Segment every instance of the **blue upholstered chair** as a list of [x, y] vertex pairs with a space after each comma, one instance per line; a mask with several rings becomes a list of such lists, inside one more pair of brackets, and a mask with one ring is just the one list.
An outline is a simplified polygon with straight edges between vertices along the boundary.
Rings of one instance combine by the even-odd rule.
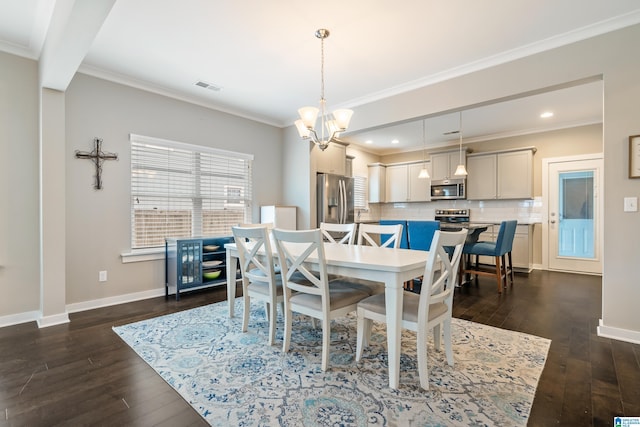
[[[417, 250], [430, 251], [432, 240], [436, 231], [440, 229], [440, 225], [439, 221], [430, 221], [408, 220], [406, 228], [407, 229], [408, 249]], [[417, 279], [414, 279], [405, 284], [405, 288], [412, 290], [414, 289], [414, 281], [418, 279], [418, 283], [421, 283], [421, 278]]]
[[[407, 249], [409, 248], [407, 230], [407, 220], [380, 220], [379, 223], [381, 225], [394, 225], [398, 224], [402, 225], [402, 231], [400, 243], [399, 248]], [[386, 235], [382, 234], [380, 238], [386, 241], [392, 235]]]
[[418, 221], [408, 220], [407, 225], [408, 247], [411, 249], [429, 251], [431, 246], [431, 242], [436, 231], [440, 229], [440, 225], [439, 221]]
[[[498, 293], [502, 292], [502, 289], [507, 287], [507, 278], [508, 276], [513, 287], [513, 270], [511, 253], [517, 224], [517, 220], [509, 220], [501, 223], [497, 238], [495, 242], [481, 241], [469, 244], [465, 244], [463, 251], [465, 258], [465, 263], [464, 274], [475, 274], [476, 280], [478, 275], [484, 275], [495, 276], [497, 281]], [[492, 266], [479, 266], [479, 256], [489, 256], [495, 258], [495, 268]], [[475, 265], [471, 265], [471, 255], [475, 255]], [[508, 257], [508, 264], [506, 258], [506, 257]]]

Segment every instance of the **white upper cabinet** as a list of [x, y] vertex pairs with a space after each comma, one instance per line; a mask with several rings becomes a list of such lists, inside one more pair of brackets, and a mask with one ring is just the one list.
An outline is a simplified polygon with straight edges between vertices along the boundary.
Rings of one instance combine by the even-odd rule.
[[[419, 163], [388, 165], [386, 169], [386, 202], [419, 202], [430, 201], [430, 179], [424, 179], [418, 178], [420, 171], [425, 163], [421, 162]], [[426, 162], [427, 169], [430, 170], [430, 162]]]
[[425, 164], [431, 176], [431, 162], [421, 162], [423, 163], [412, 164], [408, 165], [408, 201], [430, 201], [430, 185], [431, 181], [430, 178], [425, 179], [423, 178], [418, 178], [421, 170]]
[[386, 193], [385, 202], [406, 202], [408, 195], [407, 169], [407, 165], [396, 165], [392, 166], [388, 166], [386, 172]]
[[468, 174], [466, 182], [466, 189], [467, 199], [472, 200], [480, 200], [495, 199], [497, 192], [497, 159], [496, 155], [487, 155], [483, 156], [469, 156], [467, 159], [467, 170]]
[[316, 170], [320, 173], [328, 173], [346, 176], [346, 146], [332, 141], [323, 152], [318, 147], [314, 147], [313, 154], [316, 160]]
[[524, 151], [512, 152], [500, 154], [497, 159], [498, 164], [497, 197], [503, 199], [533, 198], [533, 150], [526, 150]]
[[[431, 178], [432, 181], [439, 181], [459, 178], [454, 175], [455, 172], [460, 161], [460, 154], [459, 150], [449, 152], [435, 153], [430, 155], [431, 166], [433, 171]], [[465, 153], [463, 150], [462, 157], [462, 162], [465, 163]]]
[[368, 165], [368, 176], [369, 192], [368, 199], [369, 203], [381, 203], [386, 201], [386, 166], [379, 163]]
[[527, 199], [533, 197], [533, 158], [534, 148], [526, 148], [528, 149], [494, 153], [477, 154], [468, 156], [467, 161], [467, 199], [472, 200], [507, 199]]

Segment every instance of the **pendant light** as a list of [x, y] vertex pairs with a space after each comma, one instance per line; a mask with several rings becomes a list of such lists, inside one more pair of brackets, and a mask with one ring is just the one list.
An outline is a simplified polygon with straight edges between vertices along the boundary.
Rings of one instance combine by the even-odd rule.
[[426, 179], [430, 178], [426, 163], [426, 143], [425, 120], [423, 119], [422, 123], [423, 145], [423, 167], [420, 171], [418, 177], [420, 179]]
[[462, 111], [460, 111], [459, 116], [459, 163], [454, 174], [455, 176], [462, 177], [466, 177], [468, 174], [465, 165], [462, 160]]

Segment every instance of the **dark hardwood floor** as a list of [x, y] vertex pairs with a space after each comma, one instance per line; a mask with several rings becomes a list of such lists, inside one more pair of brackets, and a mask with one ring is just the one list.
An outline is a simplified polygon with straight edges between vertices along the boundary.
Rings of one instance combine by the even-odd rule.
[[[219, 288], [202, 292], [185, 294], [179, 302], [158, 298], [72, 314], [69, 324], [40, 329], [33, 322], [0, 329], [0, 412], [0, 426], [86, 426], [186, 426], [207, 425], [197, 413], [110, 329], [115, 326], [226, 299], [226, 289]], [[498, 327], [546, 337], [553, 340], [537, 391], [529, 421], [529, 426], [612, 426], [614, 416], [640, 416], [640, 346], [598, 337], [596, 329], [601, 313], [601, 281], [598, 277], [536, 271], [529, 275], [517, 275], [514, 288], [499, 296], [492, 278], [480, 278], [478, 285], [467, 285], [455, 292], [454, 316]]]

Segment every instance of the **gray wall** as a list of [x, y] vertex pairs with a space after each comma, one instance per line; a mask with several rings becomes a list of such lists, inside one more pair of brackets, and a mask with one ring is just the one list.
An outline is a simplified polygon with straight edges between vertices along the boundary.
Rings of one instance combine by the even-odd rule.
[[39, 154], [38, 123], [39, 117], [38, 66], [36, 62], [0, 52], [0, 295], [0, 326], [4, 315], [31, 312], [39, 309], [39, 217], [38, 213], [39, 195]]
[[[122, 264], [120, 254], [130, 250], [130, 153], [129, 133], [132, 133], [245, 153], [254, 154], [253, 183], [254, 199], [253, 220], [258, 222], [260, 204], [282, 204], [282, 130], [235, 116], [77, 73], [66, 93], [67, 169], [67, 235], [67, 304], [162, 288], [164, 281], [164, 260]], [[118, 153], [119, 161], [106, 161], [103, 168], [103, 190], [97, 191], [92, 188], [95, 169], [91, 161], [74, 159], [75, 150], [91, 150], [93, 137], [103, 137], [103, 150]], [[108, 282], [98, 283], [99, 270], [108, 270]]]

